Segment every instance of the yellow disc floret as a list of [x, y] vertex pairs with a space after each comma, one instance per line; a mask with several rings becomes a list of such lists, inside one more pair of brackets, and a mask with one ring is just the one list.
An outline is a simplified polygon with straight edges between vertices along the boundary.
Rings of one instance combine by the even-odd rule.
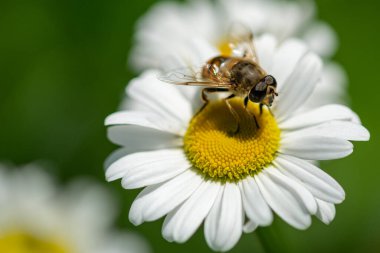
[[[241, 99], [236, 98], [229, 101], [239, 116], [239, 123], [237, 121], [228, 108], [225, 101], [221, 100], [209, 103], [203, 110], [193, 117], [184, 138], [184, 146], [185, 152], [193, 167], [209, 178], [222, 181], [238, 181], [250, 175], [254, 175], [272, 162], [279, 147], [280, 137], [280, 130], [272, 114], [266, 109], [260, 114], [258, 105], [251, 102], [246, 110]], [[253, 115], [255, 115], [259, 127], [257, 128]], [[240, 126], [237, 132], [237, 123]]]
[[38, 236], [33, 235], [29, 233], [15, 231], [0, 235], [0, 252], [9, 253], [66, 253], [73, 252], [61, 245], [64, 245], [52, 238], [41, 238]]

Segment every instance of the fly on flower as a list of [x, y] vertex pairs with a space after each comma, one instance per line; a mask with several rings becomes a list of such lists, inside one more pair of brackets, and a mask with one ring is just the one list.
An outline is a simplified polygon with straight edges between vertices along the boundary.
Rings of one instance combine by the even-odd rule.
[[265, 71], [260, 65], [256, 52], [253, 39], [253, 33], [244, 26], [240, 26], [232, 27], [226, 44], [227, 50], [232, 51], [238, 49], [242, 55], [219, 55], [210, 59], [198, 70], [193, 67], [187, 69], [171, 71], [159, 78], [163, 81], [180, 85], [191, 85], [204, 87], [201, 94], [204, 104], [200, 111], [203, 110], [209, 101], [207, 93], [230, 92], [231, 94], [223, 99], [229, 111], [230, 111], [237, 123], [234, 133], [238, 133], [240, 126], [240, 120], [239, 115], [230, 102], [233, 97], [242, 97], [246, 111], [254, 119], [257, 129], [259, 125], [255, 115], [248, 110], [248, 101], [260, 104], [260, 116], [262, 113], [262, 108], [265, 104], [269, 109], [278, 93], [276, 92], [277, 84], [276, 79]]
[[[341, 203], [345, 197], [344, 189], [330, 176], [310, 161], [338, 159], [349, 155], [354, 150], [351, 141], [364, 141], [369, 139], [369, 132], [361, 125], [357, 115], [347, 107], [333, 104], [306, 110], [302, 106], [312, 94], [322, 76], [323, 62], [317, 55], [309, 51], [302, 41], [291, 39], [278, 43], [272, 35], [264, 35], [257, 38], [257, 54], [260, 58], [260, 64], [279, 81], [277, 88], [280, 95], [271, 108], [273, 115], [266, 108], [260, 116], [259, 103], [248, 103], [248, 110], [257, 117], [260, 126], [258, 130], [239, 97], [229, 100], [240, 117], [240, 131], [234, 135], [228, 134], [235, 128], [234, 119], [223, 100], [212, 101], [200, 112], [199, 95], [197, 87], [182, 87], [165, 83], [157, 79], [158, 71], [150, 70], [130, 82], [127, 88], [127, 102], [121, 111], [110, 115], [106, 120], [109, 140], [123, 147], [113, 153], [106, 162], [106, 178], [110, 181], [122, 178], [122, 186], [126, 189], [144, 188], [132, 204], [128, 219], [135, 225], [165, 217], [162, 230], [163, 237], [168, 241], [182, 243], [190, 239], [203, 223], [206, 242], [214, 251], [228, 251], [237, 244], [243, 232], [250, 233], [260, 226], [270, 226], [275, 213], [290, 225], [298, 229], [305, 229], [311, 226], [312, 214], [328, 225], [335, 217], [335, 204]], [[199, 76], [203, 73], [198, 68]]]

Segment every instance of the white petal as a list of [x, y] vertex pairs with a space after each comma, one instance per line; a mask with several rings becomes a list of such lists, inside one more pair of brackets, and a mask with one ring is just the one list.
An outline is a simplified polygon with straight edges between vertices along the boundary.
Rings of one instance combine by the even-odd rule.
[[126, 93], [120, 104], [118, 108], [119, 111], [131, 111], [148, 112], [152, 112], [149, 107], [147, 107], [140, 103], [139, 101], [132, 98], [128, 95]]
[[238, 186], [234, 184], [228, 183], [224, 187], [224, 191], [220, 191], [219, 195], [205, 221], [204, 229], [206, 241], [210, 248], [216, 251], [228, 251], [237, 243], [242, 233], [243, 221], [243, 214], [240, 191]]
[[345, 194], [343, 189], [338, 182], [330, 176], [315, 165], [307, 161], [300, 159], [291, 156], [281, 155], [282, 158], [285, 158], [295, 164], [312, 174], [322, 179], [329, 184], [339, 191], [344, 195]]
[[[107, 170], [108, 167], [113, 163], [123, 157], [127, 155], [131, 154], [131, 150], [128, 148], [119, 148], [111, 153], [106, 159], [104, 163], [104, 168]], [[122, 176], [118, 177], [119, 178]], [[140, 149], [139, 151], [141, 151]], [[108, 181], [108, 178], [107, 179]]]
[[130, 150], [130, 152], [136, 152], [144, 150], [151, 150], [174, 147], [182, 146], [182, 139], [180, 136], [158, 130], [151, 128], [143, 127], [135, 125], [116, 125], [107, 128], [107, 136], [109, 140], [118, 145], [124, 146], [125, 148]]
[[301, 181], [304, 185], [315, 197], [329, 202], [336, 203], [340, 203], [344, 200], [345, 196], [344, 190], [342, 188], [333, 178], [326, 173], [315, 166], [311, 164], [306, 161], [289, 156], [282, 155], [278, 155], [274, 163], [286, 173], [284, 174], [289, 174]]
[[243, 232], [246, 233], [250, 233], [254, 231], [258, 226], [258, 224], [257, 224], [251, 220], [249, 220], [244, 224], [243, 228]]
[[328, 57], [332, 56], [335, 52], [337, 48], [337, 37], [333, 29], [327, 23], [321, 22], [315, 22], [310, 26], [309, 26], [306, 32], [302, 37], [303, 39], [309, 46], [312, 50], [323, 57]]
[[330, 61], [328, 62], [324, 62], [324, 65], [321, 80], [317, 85], [312, 95], [307, 99], [303, 105], [301, 110], [304, 109], [316, 108], [323, 105], [334, 104], [344, 104], [347, 99], [347, 89], [348, 79], [347, 75], [345, 71], [339, 64]]
[[333, 120], [350, 121], [354, 121], [357, 117], [355, 113], [349, 108], [345, 106], [341, 105], [332, 104], [328, 105], [322, 106], [310, 111], [298, 114], [280, 123], [280, 127], [284, 130], [295, 129], [303, 128], [319, 124]]
[[150, 128], [174, 134], [178, 134], [180, 130], [172, 127], [175, 123], [163, 118], [156, 114], [147, 112], [131, 111], [121, 111], [112, 114], [107, 117], [105, 121], [105, 126], [124, 125], [136, 125], [142, 127]]
[[271, 224], [273, 220], [273, 214], [271, 210], [268, 205], [263, 198], [257, 185], [253, 177], [249, 177], [242, 181], [241, 188], [243, 203], [244, 209], [247, 217], [255, 223], [262, 226], [266, 226]]
[[123, 161], [124, 165], [125, 173], [122, 180], [122, 186], [126, 189], [134, 189], [163, 182], [170, 179], [188, 169], [192, 166], [188, 161], [182, 150], [178, 149], [179, 150], [164, 150], [140, 153], [133, 154], [127, 161]]
[[183, 61], [187, 61], [186, 57], [192, 52], [189, 43], [190, 40], [195, 37], [200, 37], [210, 41], [217, 41], [220, 39], [221, 27], [218, 21], [220, 13], [215, 11], [215, 6], [211, 3], [205, 1], [187, 2], [185, 7], [182, 3], [159, 3], [141, 20], [138, 23], [136, 48], [132, 52], [133, 67], [138, 67], [142, 69], [150, 67], [161, 69], [167, 66], [177, 68], [181, 65], [174, 65], [171, 59], [173, 55], [178, 55], [178, 58], [184, 58]]
[[205, 220], [204, 229], [204, 233], [206, 241], [210, 241], [209, 245], [215, 241], [213, 240], [216, 240], [218, 224], [219, 220], [218, 219], [220, 215], [222, 202], [223, 200], [223, 195], [225, 187], [226, 186], [222, 186], [221, 190], [219, 191], [217, 196], [211, 209]]
[[269, 168], [265, 170], [267, 171], [266, 172], [273, 181], [274, 182], [281, 187], [288, 190], [295, 198], [299, 200], [299, 201], [310, 214], [315, 214], [317, 210], [317, 206], [315, 200], [315, 199], [311, 193], [302, 185], [296, 181], [289, 177], [281, 173], [280, 172], [277, 168]]
[[[106, 177], [108, 181], [112, 181], [120, 178], [124, 176], [128, 171], [133, 169], [136, 167], [141, 168], [145, 168], [153, 165], [154, 166], [165, 167], [168, 163], [170, 168], [170, 161], [173, 159], [182, 165], [184, 160], [183, 155], [183, 151], [180, 149], [173, 149], [171, 150], [163, 150], [144, 152], [140, 152], [131, 154], [123, 157], [117, 160], [110, 165], [106, 170]], [[155, 169], [152, 166], [151, 169]]]
[[159, 72], [155, 71], [146, 71], [142, 76], [136, 79], [133, 79], [127, 87], [127, 93], [130, 97], [139, 101], [145, 106], [151, 109], [152, 111], [161, 116], [172, 121], [176, 121], [180, 125], [185, 128], [192, 115], [192, 110], [191, 105], [187, 99], [181, 94], [175, 85], [165, 83], [158, 80]]
[[270, 70], [272, 66], [276, 47], [277, 45], [277, 41], [274, 36], [267, 34], [266, 34], [259, 37], [256, 42], [256, 46], [257, 56], [261, 67], [265, 70]]
[[219, 0], [218, 3], [221, 2], [224, 10], [229, 15], [221, 15], [222, 19], [228, 18], [227, 21], [232, 22], [237, 21], [241, 24], [247, 25], [256, 35], [264, 32], [269, 32], [277, 36], [281, 41], [285, 38], [293, 36], [301, 30], [314, 16], [314, 2], [308, 1], [299, 1], [295, 2], [287, 1], [271, 1], [237, 0]]
[[318, 210], [316, 214], [316, 215], [322, 222], [326, 224], [330, 224], [333, 219], [334, 219], [336, 212], [334, 204], [330, 203], [320, 200], [316, 199], [318, 206]]
[[318, 136], [336, 138], [345, 140], [360, 141], [368, 141], [370, 137], [370, 134], [366, 128], [359, 124], [345, 121], [330, 121], [322, 124], [286, 133], [286, 138], [292, 137], [303, 138], [301, 137]]
[[268, 73], [272, 75], [276, 78], [278, 85], [278, 91], [281, 92], [284, 87], [285, 83], [288, 78], [295, 70], [298, 65], [298, 63], [302, 57], [306, 54], [307, 50], [306, 45], [302, 42], [298, 40], [293, 39], [289, 39], [282, 43], [280, 47], [277, 51], [275, 55], [273, 60], [273, 64], [272, 68], [268, 69]]
[[328, 137], [318, 136], [303, 136], [299, 137], [293, 136], [288, 137], [290, 138], [284, 137], [282, 140], [281, 146], [279, 152], [285, 154], [291, 155], [308, 160], [325, 160], [336, 159], [341, 158], [347, 156], [352, 153], [353, 149], [353, 145], [348, 141], [340, 139]]
[[[65, 214], [63, 220], [59, 220], [61, 225], [65, 225], [68, 223], [80, 227], [85, 226], [83, 233], [94, 230], [95, 231], [103, 231], [112, 224], [117, 215], [117, 208], [115, 200], [111, 194], [102, 185], [94, 184], [94, 182], [90, 180], [82, 178], [70, 182], [65, 189], [60, 192], [61, 195], [56, 195], [54, 201], [53, 198], [49, 199], [44, 208], [48, 208], [51, 213], [53, 210], [54, 204], [58, 204], [59, 209], [55, 210], [53, 215], [57, 215], [58, 220], [60, 214]], [[74, 235], [78, 235], [75, 231], [71, 231]], [[36, 212], [37, 210], [30, 209], [31, 212]], [[46, 222], [48, 221], [43, 219], [39, 222]], [[40, 200], [39, 205], [44, 205]], [[34, 213], [31, 217], [35, 216], [36, 213]], [[99, 213], [104, 214], [108, 215], [99, 215]], [[27, 198], [30, 198], [29, 192]], [[27, 210], [23, 210], [23, 212], [28, 212]], [[28, 220], [26, 220], [27, 224], [28, 224]], [[54, 224], [50, 224], [51, 227]], [[53, 226], [52, 228], [58, 228]]]
[[188, 240], [195, 232], [201, 224], [210, 210], [219, 192], [222, 188], [220, 184], [215, 182], [207, 181], [208, 182], [203, 182], [201, 186], [194, 192], [188, 200], [187, 200], [180, 206], [168, 214], [168, 215], [165, 219], [162, 231], [163, 237], [169, 241], [174, 241], [182, 243]]
[[[110, 155], [105, 164], [106, 168], [118, 159], [131, 153], [150, 150], [174, 147], [180, 146], [182, 143], [180, 136], [172, 134], [178, 132], [168, 125], [168, 122], [164, 122], [154, 114], [143, 112], [124, 111], [122, 112], [118, 112], [111, 115], [106, 119], [106, 125], [110, 126], [107, 130], [109, 139], [114, 143], [125, 146], [124, 148]], [[118, 177], [111, 180], [113, 180], [121, 177]]]
[[129, 214], [129, 220], [135, 225], [139, 225], [145, 221], [155, 221], [174, 209], [189, 197], [199, 186], [203, 180], [201, 176], [197, 175], [193, 170], [188, 170], [166, 182], [151, 186], [146, 187], [136, 198], [132, 204]]
[[313, 53], [309, 52], [300, 59], [295, 69], [291, 74], [286, 80], [281, 89], [278, 90], [279, 95], [276, 99], [273, 109], [279, 121], [286, 119], [290, 115], [304, 103], [312, 93], [318, 81], [321, 77], [322, 67], [322, 62], [320, 58]]
[[219, 55], [219, 53], [217, 49], [211, 45], [209, 41], [208, 42], [205, 38], [199, 37], [194, 37], [189, 40], [189, 45], [188, 45], [191, 50], [189, 50], [188, 55], [182, 55], [182, 56], [188, 63], [185, 67], [190, 65], [193, 66], [201, 66], [206, 63], [209, 59], [218, 55]]
[[275, 212], [285, 221], [289, 224], [296, 228], [301, 229], [305, 229], [310, 226], [311, 222], [310, 214], [299, 200], [299, 198], [295, 196], [293, 192], [286, 188], [282, 185], [275, 182], [266, 171], [271, 168], [267, 168], [254, 177], [266, 201]]

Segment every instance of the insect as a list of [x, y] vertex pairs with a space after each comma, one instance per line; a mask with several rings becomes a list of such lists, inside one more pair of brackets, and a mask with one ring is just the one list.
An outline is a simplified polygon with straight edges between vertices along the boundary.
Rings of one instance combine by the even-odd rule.
[[229, 100], [234, 97], [239, 97], [243, 98], [244, 106], [255, 122], [257, 129], [259, 125], [255, 115], [247, 109], [249, 101], [260, 104], [260, 116], [265, 104], [269, 109], [278, 93], [276, 91], [277, 83], [275, 78], [267, 73], [260, 65], [255, 49], [253, 37], [253, 33], [244, 28], [240, 29], [240, 33], [232, 34], [228, 36], [228, 44], [232, 50], [241, 52], [241, 56], [219, 55], [208, 60], [202, 67], [198, 68], [191, 67], [184, 69], [171, 71], [160, 77], [159, 79], [165, 82], [183, 85], [202, 86], [202, 99], [204, 104], [198, 113], [205, 108], [209, 101], [208, 94], [213, 93], [228, 92], [231, 94], [223, 99], [237, 123], [235, 133], [239, 132], [240, 124], [239, 115], [231, 105]]

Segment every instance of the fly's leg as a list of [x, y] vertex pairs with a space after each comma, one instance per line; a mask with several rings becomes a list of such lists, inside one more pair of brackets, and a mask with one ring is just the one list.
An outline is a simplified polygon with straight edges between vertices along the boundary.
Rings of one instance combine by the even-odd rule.
[[222, 92], [226, 92], [230, 90], [226, 88], [203, 88], [201, 94], [201, 98], [203, 102], [203, 104], [202, 106], [195, 115], [195, 116], [202, 112], [204, 108], [208, 105], [209, 101], [207, 94], [210, 93]]
[[[250, 117], [254, 119], [255, 123], [257, 129], [261, 128], [260, 127], [256, 118], [255, 114], [253, 113], [249, 110], [248, 109], [248, 104], [249, 100], [247, 96], [244, 100], [244, 106], [247, 112], [250, 116]], [[260, 116], [262, 112], [262, 108], [260, 103]]]
[[272, 116], [274, 116], [274, 115], [270, 107], [267, 107]]
[[[262, 115], [263, 109], [264, 104], [260, 104], [260, 115]], [[274, 115], [272, 111], [268, 105], [267, 107], [268, 111], [270, 112], [273, 117]]]
[[228, 100], [236, 96], [233, 94], [232, 94], [223, 100], [225, 101], [225, 102], [229, 110], [233, 116], [237, 124], [236, 125], [236, 129], [231, 133], [234, 135], [238, 133], [240, 129], [240, 118], [238, 114], [234, 108], [232, 106]]
[[202, 88], [201, 97], [203, 104], [202, 106], [198, 111], [195, 116], [199, 114], [199, 113], [203, 111], [204, 108], [208, 105], [209, 101], [208, 97], [207, 96], [207, 89], [209, 88], [204, 88], [203, 90]]

